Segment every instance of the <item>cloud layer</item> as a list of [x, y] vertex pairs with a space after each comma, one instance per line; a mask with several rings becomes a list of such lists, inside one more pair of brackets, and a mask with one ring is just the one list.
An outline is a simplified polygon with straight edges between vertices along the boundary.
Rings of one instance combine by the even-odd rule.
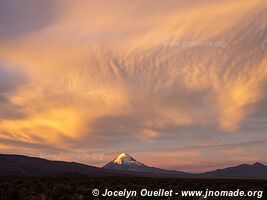
[[[259, 161], [266, 162], [266, 144], [258, 141], [267, 141], [266, 130], [267, 111], [264, 107], [267, 96], [266, 90], [267, 72], [267, 5], [264, 0], [251, 1], [223, 0], [211, 1], [207, 0], [197, 3], [193, 1], [130, 1], [118, 0], [111, 2], [103, 0], [97, 2], [80, 0], [52, 1], [39, 2], [30, 0], [16, 1], [3, 0], [0, 4], [0, 144], [1, 152], [21, 153], [35, 155], [45, 152], [103, 152], [107, 156], [101, 161], [90, 160], [86, 163], [101, 165], [121, 151], [127, 151], [139, 156], [150, 164], [161, 166], [156, 160], [163, 156], [167, 168], [198, 170], [195, 166], [202, 166], [200, 170], [234, 163]], [[217, 155], [229, 156], [223, 160]], [[243, 144], [258, 143], [249, 147]]]

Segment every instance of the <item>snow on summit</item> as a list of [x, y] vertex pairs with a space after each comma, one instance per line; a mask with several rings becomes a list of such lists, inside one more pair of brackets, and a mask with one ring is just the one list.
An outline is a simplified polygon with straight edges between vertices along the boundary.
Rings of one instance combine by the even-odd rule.
[[122, 165], [120, 164], [126, 165], [135, 164], [139, 164], [137, 165], [141, 164], [143, 163], [140, 163], [133, 158], [133, 157], [126, 153], [121, 153], [113, 162], [116, 164]]
[[114, 160], [106, 164], [103, 168], [115, 170], [127, 171], [144, 172], [148, 173], [165, 174], [185, 175], [188, 173], [172, 170], [168, 170], [152, 167], [146, 165], [134, 159], [133, 157], [126, 153], [121, 153], [121, 154], [117, 156]]

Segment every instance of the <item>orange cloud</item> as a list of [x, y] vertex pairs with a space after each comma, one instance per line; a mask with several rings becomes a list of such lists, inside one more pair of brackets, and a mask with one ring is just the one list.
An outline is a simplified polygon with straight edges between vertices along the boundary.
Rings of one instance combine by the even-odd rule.
[[[58, 144], [69, 150], [74, 150], [74, 140], [83, 140], [94, 141], [97, 136], [114, 142], [112, 136], [106, 136], [110, 133], [153, 145], [158, 144], [159, 139], [170, 134], [165, 129], [176, 133], [176, 137], [180, 137], [180, 127], [201, 127], [208, 132], [212, 129], [219, 134], [226, 132], [236, 132], [242, 129], [242, 123], [249, 119], [256, 109], [256, 104], [265, 99], [267, 75], [266, 54], [266, 41], [263, 36], [267, 19], [266, 11], [267, 5], [264, 0], [246, 1], [211, 1], [207, 0], [200, 2], [179, 0], [166, 2], [117, 0], [113, 2], [104, 1], [92, 2], [66, 0], [54, 4], [50, 2], [46, 8], [51, 17], [33, 12], [36, 5], [31, 1], [32, 6], [23, 7], [22, 12], [33, 14], [33, 19], [20, 19], [24, 22], [30, 20], [25, 28], [14, 29], [7, 27], [12, 34], [8, 35], [0, 31], [0, 62], [7, 63], [8, 67], [16, 69], [17, 65], [27, 77], [27, 81], [21, 82], [8, 91], [0, 91], [0, 108], [3, 113], [19, 111], [13, 118], [0, 115], [0, 138], [32, 143], [44, 143], [52, 146]], [[164, 45], [179, 42], [207, 41], [205, 40], [225, 42], [226, 47], [205, 46], [187, 47]], [[12, 17], [11, 21], [16, 22], [16, 15], [9, 3], [5, 3], [6, 9], [12, 10], [6, 17]], [[15, 82], [11, 75], [5, 82]], [[41, 24], [34, 24], [36, 16]]]

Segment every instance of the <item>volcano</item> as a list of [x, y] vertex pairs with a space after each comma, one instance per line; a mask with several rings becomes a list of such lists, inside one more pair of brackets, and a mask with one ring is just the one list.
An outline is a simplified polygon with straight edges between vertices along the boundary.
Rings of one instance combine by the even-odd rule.
[[182, 171], [170, 170], [162, 169], [148, 166], [143, 163], [138, 161], [128, 154], [126, 153], [121, 153], [121, 154], [117, 156], [114, 160], [105, 165], [103, 168], [107, 169], [116, 170], [130, 171], [139, 172], [151, 173], [158, 174], [158, 173], [163, 174], [185, 175], [189, 175], [189, 173], [183, 172]]

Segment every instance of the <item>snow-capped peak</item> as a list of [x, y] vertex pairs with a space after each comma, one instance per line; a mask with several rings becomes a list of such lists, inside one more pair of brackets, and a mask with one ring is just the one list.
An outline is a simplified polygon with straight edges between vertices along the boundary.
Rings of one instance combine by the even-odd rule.
[[112, 162], [119, 165], [124, 165], [137, 164], [139, 165], [143, 163], [140, 163], [133, 158], [133, 157], [126, 153], [122, 153]]
[[134, 159], [133, 157], [126, 153], [122, 153], [112, 161], [106, 164], [103, 168], [112, 170], [131, 171], [138, 172], [155, 173], [174, 174], [185, 174], [182, 172], [173, 171], [161, 169], [160, 168], [150, 167]]

